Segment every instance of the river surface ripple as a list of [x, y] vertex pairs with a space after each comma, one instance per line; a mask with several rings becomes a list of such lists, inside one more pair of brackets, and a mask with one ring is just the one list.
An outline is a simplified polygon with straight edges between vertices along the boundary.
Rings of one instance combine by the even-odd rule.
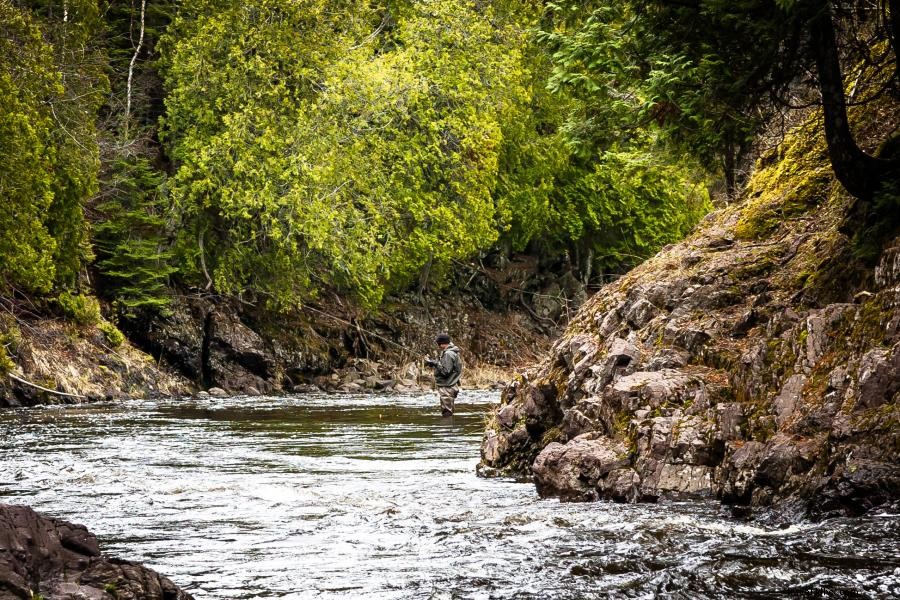
[[474, 472], [486, 412], [498, 396], [488, 392], [463, 392], [455, 418], [440, 418], [434, 395], [370, 396], [314, 395], [283, 398], [231, 398], [13, 410], [0, 413], [0, 502], [30, 505], [40, 511], [84, 524], [97, 534], [106, 553], [142, 562], [166, 575], [200, 599], [262, 598], [321, 599], [344, 598], [572, 599], [609, 598], [900, 598], [900, 516], [880, 515], [769, 529], [729, 519], [715, 503], [678, 503], [661, 505], [566, 504], [538, 498], [531, 484], [478, 479]]

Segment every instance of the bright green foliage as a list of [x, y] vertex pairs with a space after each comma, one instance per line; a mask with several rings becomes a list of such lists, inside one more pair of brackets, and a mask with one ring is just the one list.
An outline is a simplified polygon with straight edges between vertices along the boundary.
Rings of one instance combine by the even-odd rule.
[[125, 340], [124, 334], [113, 324], [107, 321], [103, 321], [97, 326], [99, 328], [110, 347], [117, 348], [123, 344]]
[[467, 257], [496, 241], [494, 191], [503, 145], [502, 127], [528, 99], [522, 66], [523, 32], [474, 2], [442, 1], [415, 4], [403, 13], [389, 34], [372, 6], [362, 0], [351, 6], [334, 2], [270, 3], [219, 3], [179, 17], [169, 59], [167, 135], [180, 165], [172, 186], [188, 232], [181, 245], [198, 272], [205, 264], [218, 290], [235, 292], [254, 287], [282, 299], [309, 294], [319, 280], [332, 281], [373, 304], [386, 289], [407, 283], [424, 266]]
[[67, 0], [63, 7], [40, 0], [25, 3], [33, 7], [34, 13], [43, 17], [40, 21], [43, 37], [51, 43], [55, 66], [61, 78], [62, 88], [60, 94], [48, 100], [54, 123], [50, 142], [55, 150], [52, 185], [52, 201], [46, 216], [46, 227], [56, 242], [53, 257], [56, 268], [56, 286], [72, 287], [84, 262], [91, 258], [88, 230], [84, 218], [84, 204], [97, 190], [97, 176], [100, 165], [96, 123], [97, 113], [105, 98], [108, 84], [105, 72], [105, 59], [98, 46], [98, 36], [103, 26], [98, 4], [95, 0]]
[[98, 16], [96, 5], [85, 0], [69, 2], [65, 23], [60, 18], [35, 19], [28, 10], [18, 8], [6, 0], [0, 0], [0, 188], [0, 275], [6, 283], [28, 292], [48, 292], [54, 285], [62, 287], [73, 284], [84, 259], [90, 256], [82, 204], [96, 189], [96, 173], [99, 165], [96, 146], [95, 115], [103, 96], [104, 77], [89, 44]]
[[56, 302], [63, 315], [77, 324], [83, 326], [88, 326], [95, 325], [100, 322], [101, 318], [100, 306], [98, 302], [94, 297], [83, 294], [72, 294], [68, 292], [63, 292], [57, 297]]
[[168, 282], [175, 269], [170, 264], [172, 253], [168, 245], [166, 213], [168, 208], [163, 193], [164, 175], [153, 169], [146, 159], [118, 160], [110, 166], [108, 180], [104, 182], [105, 198], [95, 206], [103, 218], [96, 224], [94, 235], [100, 272], [106, 280], [105, 291], [123, 315], [130, 316], [141, 310], [164, 311], [169, 302]]
[[682, 239], [709, 209], [709, 196], [705, 187], [691, 180], [678, 165], [666, 164], [649, 153], [612, 149], [602, 152], [591, 171], [571, 170], [572, 179], [560, 187], [560, 199], [550, 211], [551, 221], [548, 228], [558, 241], [577, 240], [576, 249], [583, 255], [594, 251], [599, 255], [592, 257], [594, 267], [614, 273], [625, 265], [633, 265], [649, 257], [664, 245]]
[[[165, 309], [171, 283], [236, 295], [280, 309], [302, 303], [329, 286], [372, 308], [388, 293], [447, 274], [455, 264], [498, 246], [550, 254], [575, 253], [579, 269], [620, 268], [684, 233], [707, 205], [684, 162], [670, 163], [654, 136], [633, 129], [630, 115], [647, 104], [649, 98], [634, 93], [630, 46], [611, 43], [582, 54], [571, 50], [566, 37], [591, 11], [560, 9], [548, 20], [541, 4], [519, 0], [201, 0], [180, 3], [164, 0], [148, 4], [139, 51], [139, 4], [114, 4], [100, 12], [95, 1], [0, 0], [0, 99], [0, 278], [21, 290], [47, 294], [78, 288], [85, 263], [93, 258], [99, 295], [113, 302], [124, 318]], [[84, 323], [100, 318], [90, 297], [63, 293], [58, 302], [63, 312]], [[626, 9], [611, 7], [593, 22], [610, 37], [630, 19]], [[590, 62], [601, 59], [617, 70], [598, 79]], [[542, 39], [534, 34], [540, 23], [553, 26]], [[584, 41], [585, 46], [601, 36], [594, 30]], [[165, 99], [159, 134], [154, 129]], [[86, 204], [94, 231], [84, 222]]]
[[[229, 293], [261, 293], [281, 304], [313, 295], [324, 282], [356, 294], [364, 304], [375, 305], [384, 292], [407, 285], [423, 271], [437, 272], [494, 245], [502, 234], [513, 247], [522, 249], [537, 238], [557, 240], [552, 250], [572, 244], [602, 244], [604, 253], [618, 255], [625, 249], [648, 254], [656, 241], [679, 235], [696, 216], [696, 205], [682, 203], [683, 180], [668, 193], [641, 182], [641, 168], [649, 178], [660, 174], [647, 157], [618, 150], [619, 163], [596, 162], [601, 153], [594, 147], [573, 156], [573, 138], [559, 131], [567, 112], [578, 105], [563, 95], [549, 95], [544, 89], [549, 65], [529, 34], [540, 14], [529, 4], [443, 0], [396, 5], [390, 13], [367, 1], [306, 0], [288, 5], [272, 1], [209, 0], [182, 10], [165, 40], [167, 97], [166, 137], [179, 168], [171, 182], [180, 224], [179, 254], [182, 267], [195, 283]], [[603, 167], [620, 168], [625, 159], [633, 176], [621, 181]], [[661, 229], [615, 237], [630, 224]], [[603, 221], [615, 215], [626, 220], [610, 230]], [[621, 183], [614, 193], [600, 189], [601, 181]], [[623, 181], [641, 185], [625, 191]], [[683, 222], [669, 213], [681, 210]]]
[[53, 67], [51, 48], [42, 39], [39, 30], [25, 11], [15, 8], [7, 0], [0, 0], [0, 148], [0, 279], [0, 284], [5, 283], [31, 291], [49, 291], [55, 276], [55, 241], [47, 231], [46, 214], [53, 201], [54, 181], [52, 173], [56, 162], [56, 153], [53, 144], [53, 121], [45, 99], [60, 96], [62, 87], [59, 75]]
[[0, 318], [0, 376], [4, 376], [16, 367], [12, 357], [16, 355], [22, 342], [22, 338], [21, 333], [15, 322], [10, 316], [6, 318]]
[[703, 0], [697, 3], [581, 2], [567, 0], [551, 4], [555, 21], [541, 36], [552, 49], [555, 66], [550, 82], [553, 89], [566, 89], [585, 102], [583, 115], [567, 124], [574, 139], [580, 142], [594, 138], [624, 140], [654, 124], [665, 133], [667, 142], [732, 181], [736, 158], [747, 148], [766, 115], [761, 111], [751, 112], [748, 107], [759, 107], [760, 97], [771, 92], [758, 78], [765, 76], [761, 67], [771, 67], [773, 48], [785, 33], [776, 5], [761, 8], [756, 0], [731, 1]]

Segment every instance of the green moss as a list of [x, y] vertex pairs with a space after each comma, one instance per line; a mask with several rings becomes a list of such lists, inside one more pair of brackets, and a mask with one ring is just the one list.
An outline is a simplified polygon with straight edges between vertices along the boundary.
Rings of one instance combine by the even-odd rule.
[[543, 435], [541, 439], [541, 447], [545, 447], [551, 443], [556, 442], [560, 442], [562, 439], [562, 433], [559, 427], [554, 427], [547, 430]]
[[757, 169], [748, 184], [748, 197], [752, 198], [745, 207], [735, 229], [737, 237], [747, 240], [758, 240], [772, 233], [785, 221], [806, 213], [826, 199], [833, 177], [827, 155], [824, 139], [819, 132], [821, 128], [821, 114], [816, 114], [805, 123], [790, 132], [781, 146], [761, 159]]
[[[780, 266], [781, 261], [781, 257], [783, 253], [781, 249], [776, 248], [768, 251], [755, 258], [752, 262], [737, 267], [732, 273], [733, 280], [740, 282], [763, 276]], [[743, 294], [739, 287], [734, 293], [735, 297], [742, 298]]]
[[22, 343], [22, 337], [20, 329], [10, 317], [0, 321], [0, 375], [5, 375], [16, 367], [13, 358], [17, 353]]
[[10, 357], [7, 352], [4, 346], [0, 345], [0, 375], [4, 376], [15, 368], [15, 364]]
[[630, 413], [622, 411], [616, 414], [613, 425], [615, 436], [624, 436], [628, 430], [632, 416]]
[[103, 334], [108, 344], [113, 348], [118, 348], [125, 342], [125, 335], [113, 324], [107, 321], [102, 321], [98, 327]]

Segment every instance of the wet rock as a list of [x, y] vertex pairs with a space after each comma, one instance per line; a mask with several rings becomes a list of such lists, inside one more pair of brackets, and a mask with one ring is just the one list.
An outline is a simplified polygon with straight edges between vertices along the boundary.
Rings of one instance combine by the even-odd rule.
[[224, 398], [229, 396], [229, 393], [225, 390], [221, 388], [217, 387], [212, 387], [207, 390], [207, 393], [211, 396], [217, 398]]
[[522, 416], [519, 405], [517, 404], [510, 404], [501, 408], [498, 413], [498, 421], [504, 428], [511, 429], [518, 423]]
[[594, 439], [589, 434], [572, 440], [565, 444], [551, 443], [537, 457], [532, 468], [538, 492], [541, 496], [558, 496], [562, 499], [572, 501], [599, 499], [601, 481], [612, 471], [628, 466], [629, 462], [625, 447], [605, 437]]
[[751, 441], [746, 443], [738, 442], [728, 444], [726, 448], [726, 461], [729, 465], [729, 469], [720, 471], [719, 492], [721, 500], [728, 504], [746, 505], [750, 502], [755, 485], [756, 469], [765, 448], [764, 443]]
[[707, 496], [712, 494], [712, 471], [710, 467], [703, 466], [665, 463], [661, 467], [658, 477], [649, 493], [655, 495], [679, 498], [689, 496]]
[[104, 556], [101, 552], [95, 536], [82, 526], [39, 515], [28, 507], [0, 504], [0, 597], [27, 599], [39, 596], [55, 600], [190, 600], [191, 596], [174, 585], [171, 581], [152, 570], [134, 563]]
[[[532, 472], [541, 493], [572, 499], [613, 498], [624, 501], [653, 501], [660, 498], [714, 494], [727, 504], [769, 508], [785, 518], [857, 512], [852, 503], [866, 507], [900, 502], [895, 481], [900, 480], [896, 407], [900, 394], [900, 237], [887, 246], [873, 274], [862, 265], [835, 265], [851, 257], [847, 241], [823, 213], [778, 229], [777, 238], [748, 240], [735, 234], [734, 227], [748, 216], [739, 205], [709, 216], [690, 239], [667, 248], [591, 298], [547, 356], [502, 403], [491, 422], [498, 438], [490, 444], [487, 466], [520, 475]], [[628, 463], [616, 467], [610, 447], [628, 447]], [[814, 281], [798, 275], [817, 264]]]
[[300, 384], [293, 387], [292, 390], [293, 393], [303, 394], [310, 393], [317, 393], [322, 391], [320, 387], [314, 384]]
[[601, 492], [603, 497], [619, 502], [626, 502], [630, 503], [635, 502], [640, 499], [641, 495], [640, 489], [641, 483], [640, 476], [631, 468], [612, 469], [603, 480], [601, 484]]
[[398, 383], [397, 380], [391, 379], [380, 379], [375, 382], [374, 387], [376, 390], [385, 391], [390, 391], [394, 389]]

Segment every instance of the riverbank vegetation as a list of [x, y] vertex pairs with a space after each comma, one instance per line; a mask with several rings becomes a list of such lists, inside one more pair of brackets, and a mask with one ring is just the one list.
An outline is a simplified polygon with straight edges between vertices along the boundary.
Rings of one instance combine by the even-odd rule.
[[678, 157], [654, 131], [627, 138], [616, 131], [587, 141], [575, 133], [592, 121], [584, 101], [560, 85], [547, 89], [554, 63], [538, 32], [553, 21], [547, 8], [524, 2], [253, 2], [213, 1], [197, 3], [158, 2], [105, 5], [92, 2], [3, 2], [4, 166], [3, 291], [51, 297], [70, 292], [98, 292], [124, 313], [145, 309], [164, 310], [171, 286], [190, 286], [280, 308], [295, 307], [328, 287], [371, 309], [388, 293], [443, 280], [456, 263], [498, 248], [570, 257], [581, 274], [620, 270], [684, 235], [708, 209], [707, 173], [686, 156]]

